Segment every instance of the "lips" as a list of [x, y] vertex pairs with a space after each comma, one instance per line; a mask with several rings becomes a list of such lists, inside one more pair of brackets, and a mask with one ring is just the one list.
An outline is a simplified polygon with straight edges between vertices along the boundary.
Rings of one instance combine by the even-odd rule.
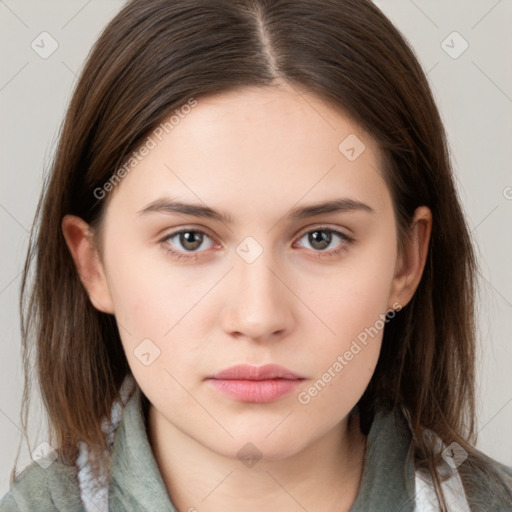
[[262, 380], [277, 379], [300, 380], [304, 379], [304, 377], [295, 373], [288, 369], [279, 365], [273, 364], [268, 364], [258, 367], [244, 364], [231, 367], [219, 372], [211, 377], [209, 378], [225, 380]]
[[258, 367], [249, 365], [237, 365], [221, 371], [210, 377], [207, 380], [213, 388], [232, 399], [242, 402], [264, 403], [274, 401], [290, 393], [297, 388], [305, 378], [286, 368], [275, 364], [269, 364]]

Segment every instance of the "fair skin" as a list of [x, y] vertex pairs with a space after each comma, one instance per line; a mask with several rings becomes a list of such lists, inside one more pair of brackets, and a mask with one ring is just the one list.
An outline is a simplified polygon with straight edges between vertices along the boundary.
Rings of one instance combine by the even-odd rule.
[[[84, 220], [66, 215], [61, 227], [90, 300], [97, 309], [115, 315], [125, 352], [135, 379], [151, 402], [148, 425], [150, 444], [170, 496], [178, 510], [218, 511], [305, 510], [346, 511], [353, 504], [360, 486], [366, 439], [357, 428], [349, 429], [348, 415], [366, 389], [377, 363], [382, 339], [382, 328], [307, 404], [299, 402], [299, 392], [308, 390], [349, 348], [358, 335], [390, 310], [407, 305], [419, 284], [425, 263], [432, 222], [429, 208], [417, 208], [412, 226], [412, 236], [404, 254], [398, 254], [396, 229], [391, 195], [383, 179], [379, 149], [375, 142], [345, 115], [311, 94], [300, 94], [284, 84], [278, 88], [251, 88], [198, 99], [198, 103], [111, 192], [102, 230], [102, 252], [97, 251]], [[214, 389], [205, 378], [240, 362], [257, 366], [274, 362], [306, 377], [296, 390], [268, 404], [235, 400]], [[165, 197], [230, 213], [234, 223], [169, 212], [138, 213], [150, 203]], [[291, 209], [341, 198], [356, 200], [372, 208], [332, 212], [301, 218], [289, 217]], [[338, 145], [352, 133], [367, 147], [353, 162], [340, 152]], [[134, 351], [147, 338], [161, 353], [150, 365], [143, 365]], [[236, 249], [250, 235], [263, 252], [250, 263]], [[236, 453], [251, 442], [262, 456], [251, 468], [242, 462]], [[316, 229], [326, 236], [328, 227], [354, 239], [350, 242], [333, 233], [325, 250], [311, 234]], [[194, 246], [183, 237], [170, 235], [183, 228], [207, 232]], [[184, 256], [178, 259], [165, 249], [170, 248]]]

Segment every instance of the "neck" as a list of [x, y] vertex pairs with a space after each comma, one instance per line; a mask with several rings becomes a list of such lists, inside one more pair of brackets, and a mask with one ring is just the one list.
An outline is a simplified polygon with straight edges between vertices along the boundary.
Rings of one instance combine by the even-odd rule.
[[178, 510], [207, 512], [222, 510], [226, 512], [239, 511], [242, 502], [244, 511], [249, 512], [265, 510], [300, 511], [307, 510], [348, 511], [356, 498], [362, 475], [366, 442], [366, 438], [360, 433], [357, 415], [350, 426], [347, 418], [303, 449], [286, 458], [269, 460], [262, 458], [252, 465], [246, 465], [236, 458], [227, 457], [211, 450], [174, 426], [150, 404], [148, 422], [148, 436], [156, 461], [172, 502]]

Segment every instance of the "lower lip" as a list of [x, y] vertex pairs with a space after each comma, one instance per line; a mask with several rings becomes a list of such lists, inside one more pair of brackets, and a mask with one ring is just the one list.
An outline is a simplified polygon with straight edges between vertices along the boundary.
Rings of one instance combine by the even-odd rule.
[[298, 380], [284, 379], [253, 380], [209, 379], [212, 385], [218, 390], [231, 397], [240, 401], [260, 403], [271, 402], [293, 391], [301, 383], [303, 379]]

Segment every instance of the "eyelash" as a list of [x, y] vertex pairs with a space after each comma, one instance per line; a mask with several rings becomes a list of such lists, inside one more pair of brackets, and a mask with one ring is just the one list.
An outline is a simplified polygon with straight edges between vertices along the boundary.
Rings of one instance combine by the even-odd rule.
[[[318, 255], [319, 258], [330, 258], [338, 256], [343, 251], [347, 250], [347, 245], [352, 243], [355, 240], [342, 232], [335, 229], [324, 226], [320, 226], [303, 233], [298, 237], [298, 241], [305, 236], [316, 231], [325, 231], [333, 234], [339, 237], [342, 242], [338, 248], [330, 251], [313, 251], [319, 254]], [[183, 233], [191, 232], [196, 233], [200, 233], [210, 238], [211, 238], [207, 232], [198, 228], [185, 228], [171, 233], [160, 241], [164, 250], [178, 260], [181, 259], [196, 260], [200, 251], [193, 252], [189, 254], [174, 250], [170, 246], [166, 241], [172, 238]]]

